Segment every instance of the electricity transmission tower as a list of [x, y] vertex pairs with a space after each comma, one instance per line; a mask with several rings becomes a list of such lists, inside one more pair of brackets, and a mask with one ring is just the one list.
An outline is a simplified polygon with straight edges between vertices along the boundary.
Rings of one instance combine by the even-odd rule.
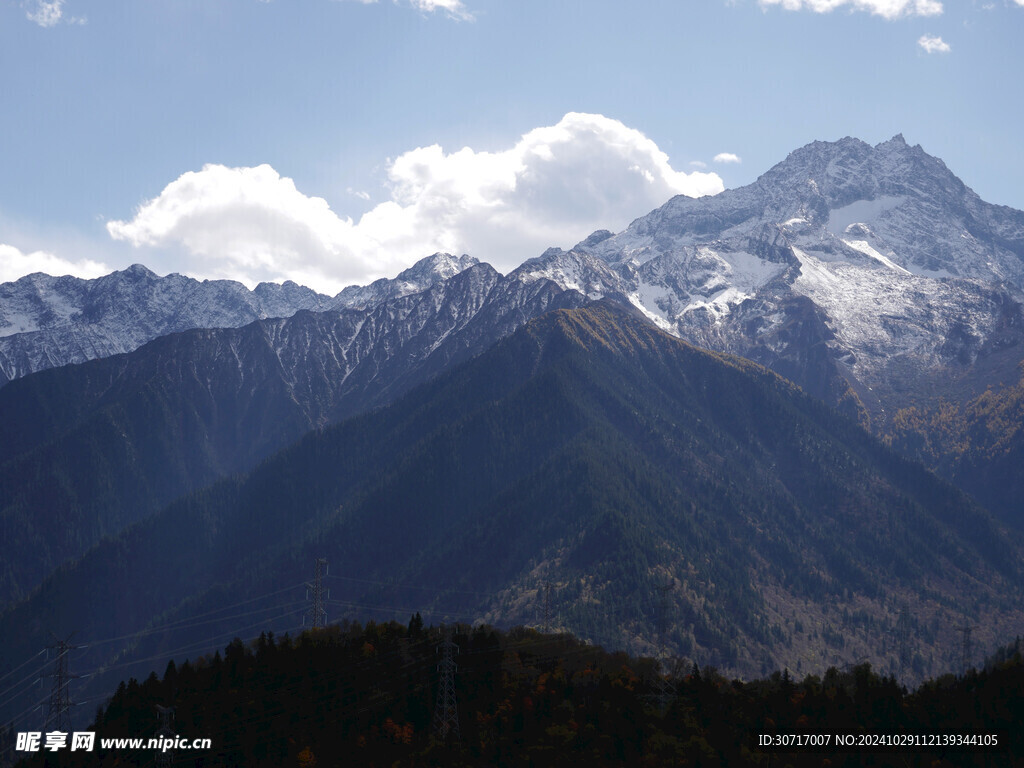
[[[174, 714], [174, 707], [164, 707], [156, 704], [156, 708], [161, 725], [155, 734], [157, 738], [163, 738], [169, 740], [173, 740], [176, 736], [171, 724]], [[173, 765], [173, 752], [170, 750], [164, 750], [160, 749], [157, 753], [154, 765], [163, 767]]]
[[54, 637], [56, 644], [47, 648], [56, 652], [53, 672], [42, 677], [53, 677], [53, 683], [48, 703], [47, 716], [44, 725], [44, 731], [58, 731], [68, 733], [71, 729], [69, 711], [72, 705], [69, 692], [69, 686], [70, 680], [79, 677], [68, 672], [68, 655], [77, 647], [70, 645], [71, 634], [66, 640], [61, 640]]
[[310, 606], [303, 618], [303, 623], [305, 627], [307, 616], [310, 621], [310, 626], [315, 629], [326, 627], [326, 611], [324, 605], [324, 601], [329, 598], [329, 589], [325, 590], [323, 586], [323, 578], [327, 575], [328, 567], [326, 558], [317, 558], [315, 562], [315, 577], [313, 583], [306, 583], [307, 592], [306, 599], [310, 602]]
[[454, 679], [456, 667], [454, 656], [459, 650], [457, 644], [452, 641], [450, 630], [446, 630], [443, 643], [437, 649], [442, 655], [442, 662], [438, 666], [440, 677], [437, 700], [434, 714], [433, 729], [438, 738], [444, 741], [451, 737], [456, 741], [461, 741], [455, 693]]
[[897, 679], [902, 680], [905, 670], [909, 663], [910, 659], [910, 645], [911, 619], [909, 609], [905, 606], [901, 610], [896, 626], [896, 633], [898, 660], [898, 672]]
[[552, 586], [550, 582], [546, 582], [544, 586], [543, 619], [543, 633], [547, 634], [550, 630], [551, 620], [551, 598]]
[[958, 631], [962, 632], [962, 657], [961, 661], [962, 673], [966, 674], [972, 663], [973, 649], [971, 637], [972, 631], [978, 627], [966, 624], [954, 628]]

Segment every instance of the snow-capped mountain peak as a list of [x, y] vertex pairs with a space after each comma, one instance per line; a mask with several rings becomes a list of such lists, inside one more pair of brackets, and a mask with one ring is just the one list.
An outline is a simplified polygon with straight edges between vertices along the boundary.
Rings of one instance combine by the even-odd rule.
[[[614, 277], [605, 289], [622, 295], [663, 328], [706, 347], [739, 353], [770, 365], [807, 386], [806, 377], [778, 361], [807, 355], [797, 351], [795, 316], [829, 351], [813, 392], [834, 401], [837, 380], [845, 378], [866, 401], [895, 374], [901, 385], [928, 372], [971, 361], [1012, 324], [1024, 298], [1024, 213], [985, 203], [940, 161], [898, 135], [875, 146], [850, 137], [834, 142], [815, 142], [796, 150], [750, 185], [701, 199], [677, 196], [613, 237], [599, 231], [577, 245], [569, 255], [551, 252], [529, 264], [532, 272], [591, 294], [601, 293], [599, 271], [580, 273], [585, 256], [603, 263]], [[885, 406], [868, 401], [868, 409], [881, 413]], [[563, 265], [571, 257], [577, 268], [570, 272]]]
[[440, 252], [424, 258], [399, 274], [393, 279], [381, 278], [365, 286], [350, 286], [342, 290], [334, 300], [333, 306], [337, 308], [361, 308], [371, 306], [385, 300], [421, 292], [440, 282], [444, 281], [479, 263], [477, 259], [468, 255], [456, 256]]

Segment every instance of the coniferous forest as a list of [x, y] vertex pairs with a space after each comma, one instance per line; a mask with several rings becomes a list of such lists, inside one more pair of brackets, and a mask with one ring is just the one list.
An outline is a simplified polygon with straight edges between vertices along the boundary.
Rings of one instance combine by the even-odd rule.
[[[173, 732], [186, 739], [211, 738], [210, 750], [168, 752], [165, 764], [200, 766], [509, 766], [1012, 766], [1024, 751], [1024, 675], [1019, 640], [991, 657], [983, 670], [931, 680], [911, 692], [864, 664], [797, 679], [786, 671], [748, 682], [727, 679], [711, 668], [685, 667], [609, 652], [566, 635], [553, 635], [522, 628], [502, 631], [486, 626], [425, 627], [418, 614], [408, 623], [345, 623], [281, 638], [265, 633], [248, 645], [237, 639], [211, 657], [168, 664], [164, 676], [123, 682], [89, 728], [100, 738], [154, 737], [161, 726], [158, 707], [174, 707]], [[154, 750], [99, 749], [92, 752], [38, 752], [19, 766], [141, 766], [159, 764]], [[998, 744], [891, 748], [835, 747], [839, 735], [856, 744], [865, 737], [918, 737], [941, 741], [997, 739]], [[453, 642], [454, 707], [445, 721], [441, 688], [446, 675], [441, 653], [446, 637]], [[758, 745], [760, 741], [794, 735], [829, 737], [831, 745], [782, 749]]]

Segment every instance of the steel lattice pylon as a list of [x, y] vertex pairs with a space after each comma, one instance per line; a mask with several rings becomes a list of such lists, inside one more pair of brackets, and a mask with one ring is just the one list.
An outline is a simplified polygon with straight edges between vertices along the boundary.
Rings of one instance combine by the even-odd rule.
[[[170, 724], [173, 719], [174, 713], [174, 708], [156, 705], [158, 716], [161, 722], [161, 726], [156, 732], [156, 736], [171, 740], [175, 739], [176, 735]], [[173, 751], [169, 750], [161, 750], [156, 754], [155, 766], [170, 766], [174, 763], [173, 756]]]
[[70, 645], [70, 637], [66, 640], [58, 640], [54, 646], [49, 646], [49, 650], [55, 650], [56, 654], [54, 671], [49, 676], [54, 680], [49, 699], [44, 731], [58, 731], [66, 733], [70, 732], [71, 728], [69, 711], [72, 705], [70, 700], [69, 687], [70, 680], [77, 677], [68, 673], [68, 655], [75, 647]]
[[326, 624], [326, 610], [323, 603], [329, 596], [329, 591], [323, 587], [323, 579], [327, 574], [327, 558], [318, 558], [315, 562], [315, 577], [313, 583], [307, 583], [307, 598], [311, 604], [303, 619], [304, 626], [308, 617], [311, 628], [317, 629], [324, 628]]
[[973, 658], [973, 649], [971, 635], [972, 631], [977, 628], [976, 626], [965, 624], [954, 629], [962, 633], [961, 660], [962, 673], [966, 675], [971, 666]]
[[440, 674], [437, 702], [434, 713], [433, 730], [439, 739], [444, 740], [451, 738], [460, 742], [460, 733], [455, 691], [455, 676], [456, 664], [453, 657], [459, 652], [458, 645], [451, 640], [450, 631], [446, 631], [444, 640], [438, 647], [438, 652], [442, 654], [442, 662], [437, 666]]

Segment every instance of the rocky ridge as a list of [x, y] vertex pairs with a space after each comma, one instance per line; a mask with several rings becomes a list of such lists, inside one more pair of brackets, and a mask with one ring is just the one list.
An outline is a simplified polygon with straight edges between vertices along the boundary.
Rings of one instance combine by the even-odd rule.
[[131, 351], [158, 337], [195, 328], [237, 328], [258, 320], [289, 317], [302, 310], [317, 311], [360, 309], [421, 292], [477, 263], [475, 259], [438, 253], [424, 259], [395, 278], [378, 280], [367, 286], [351, 286], [332, 298], [288, 281], [282, 284], [261, 283], [253, 290], [230, 280], [200, 281], [177, 274], [161, 277], [139, 264], [90, 281], [69, 276], [55, 277], [37, 273], [0, 286], [0, 385], [33, 372]]

